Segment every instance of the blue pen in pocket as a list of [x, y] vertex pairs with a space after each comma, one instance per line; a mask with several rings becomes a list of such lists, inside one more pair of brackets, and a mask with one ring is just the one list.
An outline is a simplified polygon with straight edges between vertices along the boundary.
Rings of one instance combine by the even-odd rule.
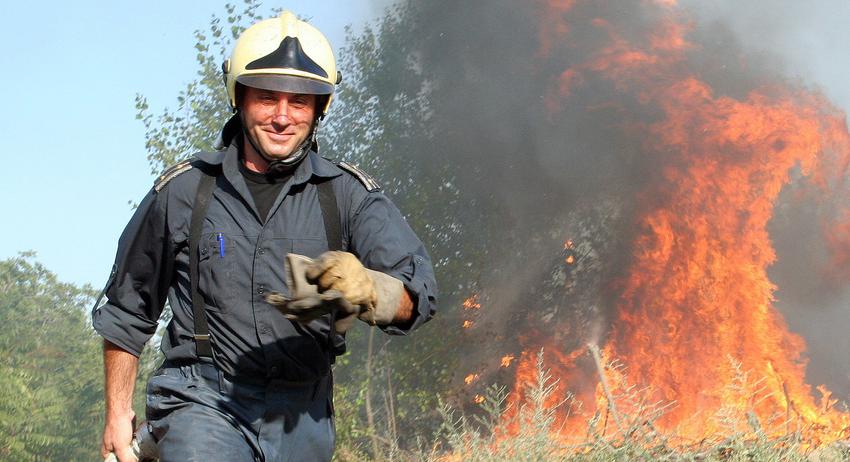
[[221, 258], [224, 258], [225, 254], [225, 241], [224, 237], [222, 233], [217, 233], [217, 237], [216, 238], [219, 244], [219, 253]]

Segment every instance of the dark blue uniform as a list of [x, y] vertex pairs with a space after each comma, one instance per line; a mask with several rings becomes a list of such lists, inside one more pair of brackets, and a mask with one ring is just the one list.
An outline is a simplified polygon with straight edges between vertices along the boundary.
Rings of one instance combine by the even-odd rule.
[[[330, 460], [333, 443], [330, 367], [335, 356], [345, 351], [344, 339], [332, 332], [328, 316], [303, 325], [286, 319], [263, 299], [270, 290], [286, 294], [284, 256], [291, 252], [315, 258], [329, 249], [316, 184], [331, 180], [339, 214], [343, 249], [356, 255], [366, 267], [388, 274], [402, 281], [415, 303], [414, 318], [407, 325], [383, 327], [390, 334], [406, 334], [428, 320], [435, 312], [436, 282], [427, 252], [394, 205], [380, 191], [311, 151], [284, 185], [266, 220], [262, 220], [239, 168], [236, 142], [225, 151], [198, 154], [192, 165], [150, 190], [120, 238], [115, 266], [106, 290], [107, 303], [93, 312], [93, 326], [104, 338], [138, 356], [154, 332], [166, 298], [174, 314], [161, 343], [167, 363], [149, 382], [148, 414], [164, 460]], [[189, 233], [191, 213], [202, 168], [219, 171], [199, 243], [199, 291], [204, 299], [214, 357], [213, 365], [199, 361], [195, 348], [189, 270]]]

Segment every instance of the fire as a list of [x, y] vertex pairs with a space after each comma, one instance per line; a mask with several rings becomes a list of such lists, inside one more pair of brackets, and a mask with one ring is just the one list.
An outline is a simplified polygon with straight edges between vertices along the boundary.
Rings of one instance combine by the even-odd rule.
[[506, 368], [510, 366], [515, 357], [514, 355], [506, 355], [501, 358], [501, 367]]
[[479, 295], [475, 294], [465, 300], [462, 305], [464, 310], [477, 310], [481, 308], [481, 306], [478, 300], [478, 296]]
[[563, 248], [563, 255], [565, 255], [564, 260], [567, 265], [573, 265], [576, 261], [576, 257], [574, 253], [575, 245], [571, 239], [567, 239], [564, 243]]
[[[633, 258], [621, 282], [613, 326], [602, 352], [602, 361], [618, 359], [627, 367], [625, 372], [576, 365], [588, 355], [583, 349], [565, 355], [555, 342], [539, 341], [521, 355], [516, 368], [515, 402], [523, 397], [533, 379], [534, 351], [545, 344], [546, 365], [559, 380], [557, 401], [569, 389], [586, 403], [582, 414], [572, 416], [562, 434], [582, 434], [580, 425], [595, 413], [610, 408], [609, 397], [626, 393], [624, 381], [649, 387], [649, 399], [674, 404], [655, 423], [663, 430], [673, 431], [684, 441], [697, 441], [726, 431], [716, 417], [723, 409], [750, 412], [763, 423], [778, 415], [812, 431], [805, 436], [814, 443], [848, 437], [850, 417], [834, 409], [830, 391], [818, 386], [822, 398], [818, 400], [805, 380], [805, 341], [790, 331], [773, 303], [775, 287], [766, 270], [777, 258], [766, 229], [782, 188], [791, 182], [790, 172], [796, 169], [827, 191], [846, 170], [850, 157], [850, 135], [843, 115], [817, 94], [770, 85], [737, 95], [715, 90], [685, 59], [695, 47], [688, 39], [691, 26], [673, 0], [656, 0], [645, 5], [660, 17], [642, 42], [623, 36], [617, 19], [591, 18], [591, 26], [606, 37], [608, 43], [558, 75], [546, 106], [551, 111], [570, 103], [576, 89], [589, 81], [605, 81], [658, 115], [652, 120], [635, 122], [628, 129], [643, 133], [643, 151], [662, 167], [659, 180], [650, 184], [638, 199], [637, 236], [632, 243]], [[571, 41], [570, 11], [582, 2], [553, 2], [542, 10], [540, 57], [548, 56], [560, 40]], [[850, 248], [846, 222], [828, 242], [838, 248]], [[760, 379], [759, 387], [746, 394], [733, 386], [748, 377]], [[839, 266], [848, 267], [849, 251], [836, 257]], [[600, 389], [605, 376], [612, 390]], [[567, 240], [563, 250], [573, 249], [573, 241]], [[576, 258], [569, 253], [565, 263], [572, 264]]]
[[[481, 309], [481, 306], [478, 300], [478, 294], [474, 294], [465, 300], [462, 305], [464, 311], [470, 311], [471, 313]], [[468, 329], [472, 327], [475, 323], [475, 321], [471, 319], [465, 319], [462, 324], [463, 329]]]
[[[644, 232], [635, 243], [636, 260], [626, 282], [612, 343], [612, 352], [630, 366], [630, 374], [640, 382], [653, 384], [663, 398], [678, 401], [678, 406], [665, 416], [665, 422], [696, 438], [720, 428], [691, 417], [725, 406], [745, 408], [748, 403], [732, 399], [717, 385], [733, 383], [736, 373], [724, 359], [729, 354], [757, 375], [769, 378], [772, 394], [759, 405], [762, 416], [786, 411], [784, 389], [805, 421], [841, 430], [840, 416], [820, 416], [810, 388], [804, 381], [803, 339], [791, 333], [772, 304], [774, 287], [765, 270], [776, 259], [766, 228], [781, 187], [789, 181], [788, 172], [797, 164], [806, 172], [816, 168], [819, 154], [824, 150], [823, 136], [842, 135], [823, 133], [818, 118], [818, 101], [802, 100], [798, 105], [791, 96], [778, 102], [756, 92], [743, 101], [718, 96], [704, 83], [689, 77], [659, 92], [658, 98], [668, 117], [650, 127], [658, 149], [677, 149], [683, 153], [680, 165], [665, 172], [669, 182], [663, 186], [668, 203], [645, 210], [641, 222]], [[725, 152], [725, 156], [706, 159], [713, 152]], [[695, 366], [708, 373], [693, 374]]]
[[464, 378], [464, 382], [468, 385], [472, 384], [473, 383], [478, 380], [479, 376], [479, 374], [478, 374], [473, 373], [468, 375]]

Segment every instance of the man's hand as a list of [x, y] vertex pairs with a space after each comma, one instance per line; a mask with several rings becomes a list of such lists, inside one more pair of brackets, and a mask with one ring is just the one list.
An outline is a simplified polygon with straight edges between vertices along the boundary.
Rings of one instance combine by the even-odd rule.
[[131, 446], [135, 425], [134, 426], [135, 416], [132, 410], [129, 414], [121, 415], [107, 415], [103, 435], [101, 454], [106, 460], [112, 452], [119, 462], [136, 462], [137, 459], [131, 450]]
[[323, 254], [316, 260], [293, 254], [287, 254], [287, 281], [290, 292], [290, 298], [274, 292], [266, 297], [267, 302], [277, 307], [287, 318], [300, 322], [308, 322], [328, 313], [335, 313], [334, 330], [341, 333], [349, 329], [356, 317], [372, 325], [385, 325], [395, 322], [407, 322], [412, 315], [412, 301], [402, 282], [386, 274], [365, 268], [354, 255], [346, 252], [331, 251]]
[[361, 311], [361, 306], [350, 304], [340, 291], [328, 290], [320, 293], [317, 285], [308, 280], [307, 274], [316, 262], [312, 259], [298, 254], [289, 254], [285, 257], [287, 262], [286, 269], [287, 285], [290, 292], [289, 298], [277, 292], [272, 292], [266, 297], [266, 301], [277, 308], [288, 319], [302, 323], [306, 323], [327, 314], [333, 313], [335, 319], [334, 328], [337, 333], [345, 333], [351, 326], [355, 318]]
[[336, 291], [342, 294], [343, 298], [353, 305], [361, 306], [366, 311], [374, 309], [378, 301], [378, 297], [374, 282], [361, 262], [352, 253], [337, 251], [330, 251], [324, 253], [310, 265], [306, 269], [306, 275], [307, 281], [317, 286], [319, 292]]

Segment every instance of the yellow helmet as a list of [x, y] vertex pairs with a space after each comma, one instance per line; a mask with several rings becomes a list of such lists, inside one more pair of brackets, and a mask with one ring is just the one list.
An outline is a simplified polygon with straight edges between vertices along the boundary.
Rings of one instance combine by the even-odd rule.
[[232, 108], [236, 110], [236, 84], [276, 91], [321, 95], [328, 95], [319, 115], [324, 116], [327, 112], [335, 87], [342, 79], [337, 70], [332, 48], [326, 37], [312, 25], [300, 20], [292, 12], [284, 11], [279, 17], [261, 21], [246, 29], [237, 40], [230, 58], [224, 62], [222, 68], [229, 101]]

